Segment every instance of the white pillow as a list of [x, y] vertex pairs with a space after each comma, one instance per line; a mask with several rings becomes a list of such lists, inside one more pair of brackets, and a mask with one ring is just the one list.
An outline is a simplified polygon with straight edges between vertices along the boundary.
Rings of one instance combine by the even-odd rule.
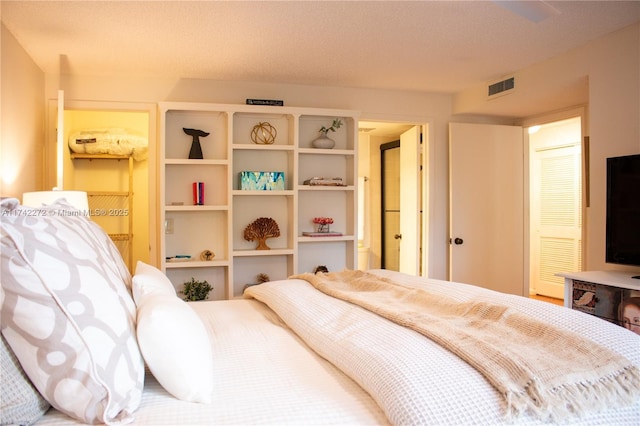
[[136, 341], [135, 330], [136, 308], [130, 293], [131, 277], [117, 249], [104, 230], [63, 201], [39, 209], [19, 207], [16, 200], [1, 200], [0, 205], [2, 211], [0, 247], [3, 299], [0, 314], [3, 334], [33, 384], [48, 402], [57, 409], [84, 423], [110, 423], [131, 421], [133, 413], [140, 404], [144, 379], [144, 363]]
[[142, 299], [146, 296], [153, 294], [161, 294], [171, 296], [176, 296], [176, 291], [173, 285], [166, 275], [156, 268], [141, 261], [138, 261], [136, 267], [133, 282], [132, 292], [135, 303], [139, 305]]
[[210, 340], [206, 328], [194, 310], [185, 302], [177, 297], [158, 294], [152, 294], [142, 299], [138, 306], [137, 321], [137, 335], [140, 349], [150, 371], [164, 388], [175, 397], [184, 401], [207, 403], [212, 402], [213, 382], [213, 358]]

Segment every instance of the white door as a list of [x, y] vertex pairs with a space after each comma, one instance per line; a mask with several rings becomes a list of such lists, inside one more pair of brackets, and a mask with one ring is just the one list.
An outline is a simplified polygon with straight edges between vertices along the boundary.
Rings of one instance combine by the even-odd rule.
[[420, 126], [415, 126], [402, 134], [400, 140], [400, 248], [399, 271], [418, 276], [420, 269], [420, 207], [421, 203], [420, 190], [420, 145], [421, 131]]
[[581, 135], [581, 126], [580, 117], [544, 125], [536, 134], [530, 135], [531, 181], [531, 200], [530, 204], [531, 220], [531, 249], [530, 282], [531, 288], [538, 294], [562, 299], [564, 295], [564, 279], [555, 275], [559, 272], [568, 272], [581, 271], [582, 220]]
[[56, 146], [56, 186], [59, 190], [68, 189], [64, 187], [64, 150], [65, 146], [64, 141], [64, 93], [63, 89], [58, 91], [57, 109], [56, 113], [57, 119]]
[[400, 175], [400, 147], [399, 142], [394, 142], [386, 143], [381, 146], [382, 172], [382, 242], [383, 248], [382, 263], [382, 267], [389, 270], [400, 271], [400, 243], [401, 239], [400, 222], [400, 194], [401, 190]]
[[449, 127], [450, 169], [450, 280], [467, 283], [511, 294], [527, 295], [528, 290], [524, 277], [524, 154], [523, 131], [522, 127], [475, 124], [451, 123]]

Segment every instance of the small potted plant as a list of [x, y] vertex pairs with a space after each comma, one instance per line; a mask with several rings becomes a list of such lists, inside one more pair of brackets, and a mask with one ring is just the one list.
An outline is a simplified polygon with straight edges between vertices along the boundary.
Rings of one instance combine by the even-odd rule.
[[188, 301], [199, 301], [206, 300], [210, 292], [213, 288], [206, 280], [202, 281], [197, 281], [192, 277], [190, 281], [184, 282], [183, 289], [181, 292], [184, 295], [183, 300]]
[[332, 149], [335, 145], [335, 141], [329, 138], [328, 138], [327, 134], [329, 131], [334, 132], [343, 125], [342, 121], [338, 118], [335, 118], [330, 127], [322, 126], [319, 130], [320, 136], [311, 143], [314, 148], [327, 149]]

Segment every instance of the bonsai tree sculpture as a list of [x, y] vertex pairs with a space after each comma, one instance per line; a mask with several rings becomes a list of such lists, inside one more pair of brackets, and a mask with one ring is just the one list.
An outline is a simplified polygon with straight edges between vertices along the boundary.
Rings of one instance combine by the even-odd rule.
[[262, 217], [257, 219], [246, 227], [244, 233], [244, 239], [248, 241], [253, 241], [257, 240], [258, 242], [257, 250], [269, 250], [270, 248], [266, 243], [267, 238], [280, 237], [280, 231], [277, 223], [271, 218]]

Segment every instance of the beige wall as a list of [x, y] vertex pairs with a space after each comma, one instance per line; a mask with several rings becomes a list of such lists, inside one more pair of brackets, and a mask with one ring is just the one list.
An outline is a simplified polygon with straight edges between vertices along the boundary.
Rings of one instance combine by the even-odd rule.
[[[559, 90], [588, 79], [588, 126], [586, 135], [590, 136], [590, 205], [585, 215], [586, 237], [586, 257], [584, 266], [585, 270], [620, 269], [634, 269], [605, 264], [605, 240], [606, 158], [616, 156], [640, 153], [640, 23], [631, 26], [552, 59], [535, 65], [516, 73], [516, 78], [520, 86], [516, 93], [489, 102], [514, 102], [514, 98], [520, 102], [533, 101], [536, 97], [535, 88], [553, 85]], [[488, 101], [484, 97], [484, 86], [470, 89], [455, 96], [453, 105], [456, 112], [467, 112]]]
[[[451, 118], [451, 95], [403, 91], [392, 91], [349, 88], [219, 81], [186, 79], [174, 81], [141, 79], [107, 79], [103, 77], [79, 76], [71, 78], [47, 75], [47, 94], [49, 99], [56, 98], [58, 89], [64, 90], [66, 100], [89, 99], [111, 102], [158, 102], [165, 101], [231, 103], [244, 103], [247, 98], [283, 99], [286, 106], [296, 106], [360, 110], [362, 120], [404, 121], [430, 124], [438, 149], [437, 153], [441, 161], [435, 162], [430, 166], [437, 170], [438, 181], [433, 191], [438, 221], [433, 227], [436, 241], [447, 241], [446, 221], [447, 195], [446, 185], [447, 163], [447, 125]], [[441, 248], [431, 251], [431, 276], [446, 279], [448, 247], [444, 243]]]
[[[186, 101], [229, 103], [244, 103], [246, 98], [282, 98], [287, 105], [361, 110], [361, 119], [427, 122], [431, 127], [430, 170], [431, 224], [430, 276], [446, 279], [448, 246], [447, 151], [447, 125], [449, 121], [464, 121], [470, 119], [487, 122], [517, 122], [527, 117], [501, 118], [456, 116], [474, 110], [463, 106], [481, 102], [476, 96], [480, 89], [472, 88], [454, 97], [440, 94], [347, 88], [202, 80], [120, 79], [96, 78], [88, 76], [71, 76], [45, 75], [45, 99], [56, 98], [58, 89], [64, 89], [66, 99], [135, 102]], [[587, 257], [585, 267], [589, 269], [622, 268], [604, 264], [605, 157], [640, 152], [640, 23], [562, 55], [518, 72], [532, 89], [521, 92], [523, 102], [535, 102], [535, 85], [559, 81], [561, 87], [572, 86], [588, 79], [590, 116], [588, 133], [591, 138], [591, 206], [587, 212]], [[20, 108], [19, 120], [28, 133], [38, 133], [39, 125], [33, 116], [42, 116], [44, 100]], [[3, 82], [3, 122], [5, 118], [4, 108], [23, 97], [18, 86], [10, 96], [5, 96]], [[37, 144], [21, 145], [29, 150], [29, 156], [37, 158]], [[24, 170], [22, 180], [33, 180], [32, 171]], [[3, 36], [3, 79], [7, 54]], [[510, 102], [506, 96], [491, 102]], [[24, 64], [28, 74], [33, 64]]]
[[0, 123], [1, 131], [0, 154], [2, 179], [0, 183], [0, 196], [21, 198], [22, 193], [44, 189], [43, 163], [44, 159], [44, 114], [45, 109], [44, 96], [45, 79], [43, 74], [9, 31], [2, 24], [1, 31], [1, 90]]
[[592, 43], [588, 58], [590, 90], [589, 100], [590, 120], [590, 190], [591, 206], [587, 212], [587, 256], [585, 270], [596, 270], [608, 268], [633, 270], [638, 268], [624, 268], [605, 264], [606, 178], [606, 158], [616, 156], [640, 153], [640, 23], [626, 31], [620, 33], [613, 37]]

